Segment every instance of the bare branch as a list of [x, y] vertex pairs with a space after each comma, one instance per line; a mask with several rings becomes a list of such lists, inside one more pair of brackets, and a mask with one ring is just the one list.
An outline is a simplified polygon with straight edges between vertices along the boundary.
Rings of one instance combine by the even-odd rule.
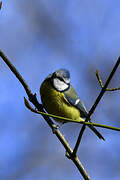
[[73, 150], [73, 156], [76, 156], [80, 143], [85, 129], [86, 125], [87, 124], [83, 124], [83, 125], [80, 131], [77, 141]]
[[106, 81], [106, 82], [101, 91], [94, 104], [90, 110], [89, 112], [89, 116], [91, 116], [93, 113], [96, 107], [100, 101], [104, 94], [108, 85], [110, 82], [118, 67], [120, 63], [120, 57], [119, 57], [114, 67], [113, 68], [113, 69], [110, 74], [107, 80]]
[[[88, 114], [88, 117], [86, 119], [87, 122], [89, 120], [91, 115], [92, 115], [95, 110], [95, 109], [103, 96], [106, 91], [106, 89], [113, 76], [117, 69], [120, 63], [120, 57], [119, 57], [115, 65], [108, 78], [106, 81], [105, 85], [103, 87], [102, 82], [98, 71], [96, 71], [96, 74], [99, 82], [102, 88], [100, 93], [95, 102], [90, 110]], [[83, 126], [80, 131], [76, 144], [74, 148], [73, 152], [76, 152], [76, 154], [81, 140], [82, 138], [82, 136], [84, 132], [86, 125], [83, 125]]]
[[[99, 83], [101, 87], [102, 88], [103, 88], [103, 84], [98, 70], [96, 70], [96, 75]], [[113, 88], [109, 89], [107, 87], [105, 91], [115, 91], [120, 90], [120, 87], [116, 88]]]

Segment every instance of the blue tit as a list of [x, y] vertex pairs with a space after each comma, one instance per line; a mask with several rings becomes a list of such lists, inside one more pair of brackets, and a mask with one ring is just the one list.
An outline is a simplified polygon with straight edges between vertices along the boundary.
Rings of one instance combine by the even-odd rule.
[[[76, 93], [74, 89], [70, 83], [70, 74], [68, 70], [64, 69], [60, 69], [58, 70], [57, 70], [46, 78], [41, 85], [40, 90], [40, 92], [41, 100], [46, 111], [51, 114], [67, 118], [69, 118], [76, 121], [76, 122], [80, 122], [85, 121], [85, 119], [88, 115], [88, 113], [84, 105]], [[92, 125], [88, 125], [88, 126], [99, 138], [104, 140], [104, 138]], [[61, 123], [65, 123], [69, 122], [69, 120], [65, 120], [54, 118], [54, 120]]]

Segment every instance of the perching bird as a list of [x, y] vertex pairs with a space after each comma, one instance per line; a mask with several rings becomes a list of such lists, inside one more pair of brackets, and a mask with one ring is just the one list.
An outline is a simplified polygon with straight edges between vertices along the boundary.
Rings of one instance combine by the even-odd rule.
[[[57, 70], [46, 78], [41, 85], [40, 90], [41, 99], [44, 107], [47, 112], [51, 114], [67, 118], [69, 118], [76, 121], [77, 122], [85, 121], [85, 119], [88, 115], [87, 111], [84, 105], [76, 93], [74, 89], [70, 83], [70, 74], [68, 70], [64, 69], [61, 69]], [[105, 140], [103, 136], [91, 125], [88, 125], [89, 128], [101, 139]], [[68, 120], [63, 120], [55, 118], [54, 119], [54, 120], [61, 123], [66, 123], [70, 121]]]

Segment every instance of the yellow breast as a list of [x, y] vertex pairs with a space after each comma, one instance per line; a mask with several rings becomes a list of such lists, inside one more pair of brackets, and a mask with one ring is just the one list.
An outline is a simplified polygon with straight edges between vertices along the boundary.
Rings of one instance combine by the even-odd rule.
[[[65, 95], [61, 92], [59, 92], [53, 88], [51, 84], [49, 79], [46, 79], [42, 84], [40, 88], [40, 92], [41, 98], [43, 105], [48, 113], [55, 115], [56, 115], [72, 119], [81, 122], [79, 121], [83, 121], [82, 117], [81, 119], [80, 117], [80, 113], [79, 109], [78, 109], [70, 104], [66, 99], [64, 96]], [[62, 120], [58, 119], [55, 118], [55, 120], [59, 122], [63, 122]]]

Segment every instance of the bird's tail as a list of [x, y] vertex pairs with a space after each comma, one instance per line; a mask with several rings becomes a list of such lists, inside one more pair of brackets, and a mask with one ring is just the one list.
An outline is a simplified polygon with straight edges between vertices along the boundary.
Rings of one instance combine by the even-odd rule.
[[92, 125], [87, 125], [99, 138], [105, 141], [104, 137], [103, 137], [97, 129]]
[[[105, 141], [105, 138], [101, 135], [101, 133], [91, 124], [85, 125], [88, 126], [97, 135], [98, 138], [101, 139]], [[91, 122], [91, 119], [90, 118], [85, 120], [86, 122]], [[81, 118], [80, 116], [79, 121], [83, 121], [83, 118]], [[86, 113], [87, 114], [87, 113]], [[86, 117], [87, 117], [87, 116]], [[86, 120], [87, 120], [87, 121]]]
[[[87, 124], [86, 126], [87, 126], [96, 134], [98, 138], [104, 140], [105, 142], [105, 139], [95, 127], [91, 124]], [[78, 118], [80, 119], [72, 121], [71, 119], [71, 122], [75, 122], [76, 123], [85, 121], [88, 122], [86, 121], [90, 122], [91, 122], [91, 121], [90, 117], [88, 120], [87, 118], [87, 121], [80, 117]], [[66, 120], [66, 122], [67, 122], [67, 121]], [[64, 123], [65, 123], [65, 122], [64, 121]]]

